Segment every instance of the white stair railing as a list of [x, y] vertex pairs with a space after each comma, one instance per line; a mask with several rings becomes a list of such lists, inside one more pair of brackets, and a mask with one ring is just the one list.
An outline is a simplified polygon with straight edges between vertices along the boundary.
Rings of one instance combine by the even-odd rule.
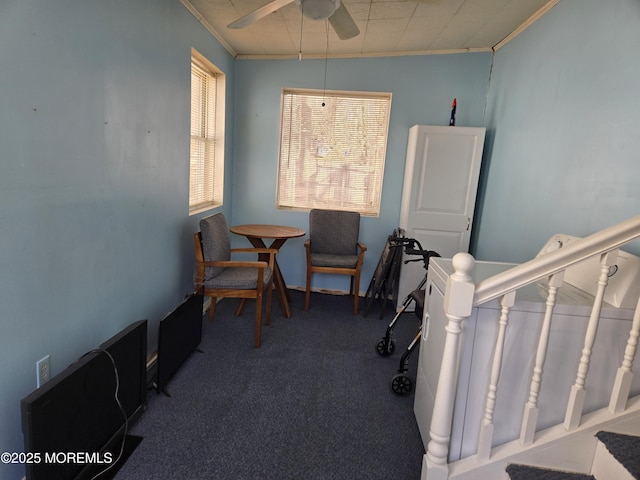
[[[446, 480], [449, 476], [448, 456], [455, 399], [458, 380], [458, 364], [465, 319], [470, 316], [474, 307], [501, 297], [501, 309], [484, 415], [480, 429], [477, 456], [479, 462], [488, 460], [491, 454], [494, 410], [497, 396], [505, 334], [510, 310], [514, 303], [516, 290], [545, 278], [549, 280], [547, 307], [537, 348], [529, 396], [525, 406], [521, 430], [520, 442], [524, 447], [534, 441], [538, 412], [537, 397], [540, 390], [557, 290], [561, 285], [564, 271], [569, 267], [594, 256], [601, 256], [601, 267], [597, 292], [588, 325], [575, 383], [572, 388], [564, 424], [567, 430], [575, 429], [580, 422], [584, 401], [584, 388], [610, 268], [615, 262], [618, 248], [640, 237], [640, 215], [569, 244], [549, 254], [534, 259], [475, 284], [472, 279], [475, 261], [470, 254], [458, 253], [452, 260], [454, 272], [448, 279], [445, 292], [444, 309], [447, 318], [446, 335], [430, 427], [430, 439], [424, 461], [422, 480]], [[633, 375], [631, 367], [637, 350], [640, 333], [640, 303], [639, 299], [624, 357], [613, 388], [609, 409], [614, 413], [625, 409]]]
[[485, 413], [481, 425], [478, 449], [478, 456], [479, 460], [487, 460], [490, 455], [493, 438], [493, 417], [497, 398], [498, 384], [502, 363], [503, 354], [510, 309], [512, 308], [515, 303], [516, 292], [510, 292], [502, 297], [501, 302], [501, 310], [498, 333], [495, 344], [493, 360], [491, 370], [489, 387], [486, 402]]
[[612, 394], [608, 410], [612, 413], [618, 413], [624, 410], [629, 396], [633, 374], [631, 367], [638, 349], [638, 339], [640, 335], [640, 297], [639, 299], [636, 308], [628, 341], [626, 346], [622, 364], [618, 369], [614, 385], [612, 389]]
[[444, 300], [444, 310], [448, 320], [440, 374], [438, 381], [436, 395], [430, 429], [430, 440], [425, 458], [429, 475], [429, 480], [446, 480], [448, 476], [448, 466], [447, 462], [451, 432], [451, 422], [453, 415], [454, 401], [457, 384], [457, 367], [459, 355], [460, 339], [463, 330], [462, 321], [472, 313], [474, 286], [471, 275], [475, 262], [472, 255], [462, 253], [456, 255], [453, 259], [454, 272], [448, 279]]
[[560, 272], [551, 276], [548, 283], [549, 289], [546, 302], [546, 309], [538, 344], [528, 400], [524, 408], [523, 419], [521, 428], [520, 441], [521, 445], [525, 446], [530, 445], [533, 441], [536, 429], [539, 409], [538, 408], [538, 397], [542, 382], [542, 378], [550, 334], [552, 317], [556, 302], [556, 297], [558, 289], [562, 286], [564, 273]]
[[571, 391], [564, 423], [565, 429], [569, 431], [575, 429], [579, 424], [583, 409], [585, 397], [585, 386], [587, 374], [589, 369], [591, 353], [594, 345], [602, 307], [606, 287], [608, 283], [609, 272], [611, 267], [615, 264], [615, 260], [617, 256], [617, 250], [613, 250], [602, 255], [600, 273], [597, 284], [598, 286], [587, 329], [585, 336], [584, 345], [581, 356], [576, 379]]

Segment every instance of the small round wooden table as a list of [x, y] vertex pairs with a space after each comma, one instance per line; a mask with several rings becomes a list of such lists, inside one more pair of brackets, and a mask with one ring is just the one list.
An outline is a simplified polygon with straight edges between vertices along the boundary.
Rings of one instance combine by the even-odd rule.
[[[305, 236], [305, 231], [294, 227], [265, 224], [244, 224], [230, 227], [230, 231], [235, 234], [245, 236], [255, 248], [269, 248], [279, 250], [288, 239]], [[291, 318], [291, 312], [289, 304], [291, 298], [278, 265], [276, 256], [274, 263], [274, 278], [277, 296], [284, 314], [287, 318]], [[273, 239], [271, 245], [267, 247], [263, 239]]]

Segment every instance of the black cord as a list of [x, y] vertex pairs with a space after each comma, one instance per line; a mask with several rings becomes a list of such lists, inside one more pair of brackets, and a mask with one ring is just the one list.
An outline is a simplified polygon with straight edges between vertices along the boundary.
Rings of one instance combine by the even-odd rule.
[[323, 96], [322, 107], [325, 107], [326, 87], [327, 70], [328, 62], [329, 37], [329, 24], [328, 20], [325, 20], [326, 32], [326, 39], [325, 60], [324, 69], [323, 92]]
[[303, 33], [304, 13], [304, 4], [302, 3], [300, 4], [301, 12], [301, 21], [300, 32], [299, 51], [298, 60], [301, 61], [302, 59], [302, 45]]

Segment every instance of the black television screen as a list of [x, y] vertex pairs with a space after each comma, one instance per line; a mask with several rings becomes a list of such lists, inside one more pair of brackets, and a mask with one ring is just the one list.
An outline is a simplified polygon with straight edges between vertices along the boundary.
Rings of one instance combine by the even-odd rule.
[[130, 422], [135, 420], [142, 412], [146, 405], [147, 383], [147, 320], [141, 320], [132, 324], [102, 344], [97, 348], [108, 351], [112, 356], [118, 369], [119, 383], [119, 398]]
[[157, 368], [156, 387], [158, 392], [166, 392], [166, 387], [169, 381], [189, 355], [195, 351], [201, 342], [202, 333], [203, 297], [200, 292], [195, 292], [186, 299], [160, 322], [158, 334]]
[[21, 401], [22, 426], [24, 437], [25, 454], [30, 456], [32, 461], [26, 464], [26, 480], [76, 480], [92, 478], [117, 460], [128, 427], [142, 412], [146, 404], [146, 372], [147, 320], [142, 320], [133, 324], [85, 355]]

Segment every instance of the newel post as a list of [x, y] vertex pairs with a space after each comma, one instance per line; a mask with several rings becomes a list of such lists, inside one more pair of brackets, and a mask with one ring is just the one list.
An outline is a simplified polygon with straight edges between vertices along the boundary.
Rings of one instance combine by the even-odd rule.
[[[472, 273], [475, 266], [475, 259], [469, 253], [458, 253], [453, 258], [452, 263], [454, 272], [447, 281], [444, 300], [444, 311], [448, 320], [440, 373], [435, 397], [430, 429], [430, 440], [423, 464], [423, 471], [422, 480], [446, 480], [449, 474], [448, 463], [448, 456], [454, 404], [458, 379], [458, 372], [457, 368], [461, 344], [460, 340], [464, 326], [463, 321], [470, 316], [472, 311], [475, 288], [472, 278]], [[426, 463], [426, 476], [424, 466]]]

